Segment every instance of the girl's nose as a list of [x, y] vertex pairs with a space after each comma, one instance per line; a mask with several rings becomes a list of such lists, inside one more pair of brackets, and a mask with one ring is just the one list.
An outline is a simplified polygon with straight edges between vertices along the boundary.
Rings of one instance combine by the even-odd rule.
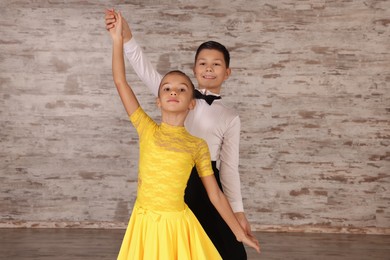
[[172, 96], [176, 96], [176, 94], [177, 96], [176, 91], [171, 91], [170, 95]]

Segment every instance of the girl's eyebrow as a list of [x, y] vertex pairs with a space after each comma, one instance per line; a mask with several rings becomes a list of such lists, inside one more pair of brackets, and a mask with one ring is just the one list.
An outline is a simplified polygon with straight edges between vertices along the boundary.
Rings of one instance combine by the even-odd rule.
[[[182, 82], [180, 83], [179, 84], [179, 85], [183, 85], [187, 87], [188, 88], [189, 87], [187, 83], [186, 82]], [[162, 87], [168, 84], [172, 84], [170, 82], [166, 82], [162, 84], [161, 87]]]
[[189, 87], [186, 83], [182, 82], [184, 83], [180, 83], [180, 86], [184, 86], [183, 85], [187, 88], [189, 88]]

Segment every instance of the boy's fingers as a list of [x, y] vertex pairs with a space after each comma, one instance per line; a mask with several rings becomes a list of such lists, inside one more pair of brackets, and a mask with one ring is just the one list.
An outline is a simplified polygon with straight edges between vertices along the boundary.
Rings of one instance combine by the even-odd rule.
[[260, 245], [258, 241], [253, 237], [248, 237], [250, 242], [249, 244], [258, 252], [260, 253]]

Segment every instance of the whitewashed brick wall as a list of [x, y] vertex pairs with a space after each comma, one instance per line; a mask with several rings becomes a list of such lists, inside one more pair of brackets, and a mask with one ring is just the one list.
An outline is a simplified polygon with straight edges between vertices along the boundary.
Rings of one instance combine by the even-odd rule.
[[[138, 148], [136, 133], [128, 121], [113, 84], [111, 73], [111, 40], [104, 28], [104, 8], [112, 6], [121, 10], [133, 29], [133, 34], [161, 73], [179, 68], [190, 74], [196, 47], [204, 41], [215, 40], [225, 44], [231, 52], [232, 76], [226, 83], [222, 92], [225, 102], [239, 111], [242, 122], [240, 173], [246, 211], [254, 230], [390, 233], [390, 1], [358, 0], [349, 1], [302, 0], [268, 1], [260, 0], [192, 1], [15, 1], [5, 0], [0, 5], [0, 227], [32, 226], [37, 227], [124, 227], [130, 215], [136, 192]], [[129, 67], [128, 80], [132, 83], [145, 109], [157, 119], [159, 114], [154, 104], [154, 99]]]

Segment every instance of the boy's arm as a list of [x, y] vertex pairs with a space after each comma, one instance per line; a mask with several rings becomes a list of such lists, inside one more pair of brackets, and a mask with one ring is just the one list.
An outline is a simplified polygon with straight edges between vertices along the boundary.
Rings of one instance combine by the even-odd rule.
[[241, 126], [239, 117], [237, 115], [230, 123], [230, 124], [223, 136], [223, 141], [221, 146], [220, 155], [220, 165], [219, 169], [220, 171], [220, 176], [223, 190], [229, 201], [234, 212], [244, 212], [241, 191], [241, 186], [239, 172], [238, 168], [239, 164], [239, 152], [240, 130]]
[[124, 62], [123, 53], [123, 45], [122, 26], [121, 13], [115, 14], [116, 21], [114, 24], [115, 26], [110, 30], [110, 34], [112, 38], [113, 42], [112, 65], [112, 69], [114, 82], [121, 99], [126, 111], [129, 116], [135, 112], [139, 106], [138, 100], [137, 99], [129, 85], [126, 79]]
[[138, 76], [149, 89], [152, 93], [154, 95], [157, 97], [159, 87], [162, 77], [155, 69], [141, 49], [134, 38], [131, 38], [128, 42], [124, 43], [124, 48], [125, 54], [131, 65]]
[[220, 155], [221, 162], [220, 165], [220, 175], [221, 181], [223, 188], [224, 193], [228, 199], [231, 206], [237, 218], [247, 234], [253, 236], [250, 225], [245, 215], [243, 205], [241, 191], [241, 185], [238, 167], [239, 163], [239, 148], [240, 130], [241, 126], [239, 117], [237, 116], [231, 123], [228, 129], [224, 135], [224, 142], [222, 143]]

